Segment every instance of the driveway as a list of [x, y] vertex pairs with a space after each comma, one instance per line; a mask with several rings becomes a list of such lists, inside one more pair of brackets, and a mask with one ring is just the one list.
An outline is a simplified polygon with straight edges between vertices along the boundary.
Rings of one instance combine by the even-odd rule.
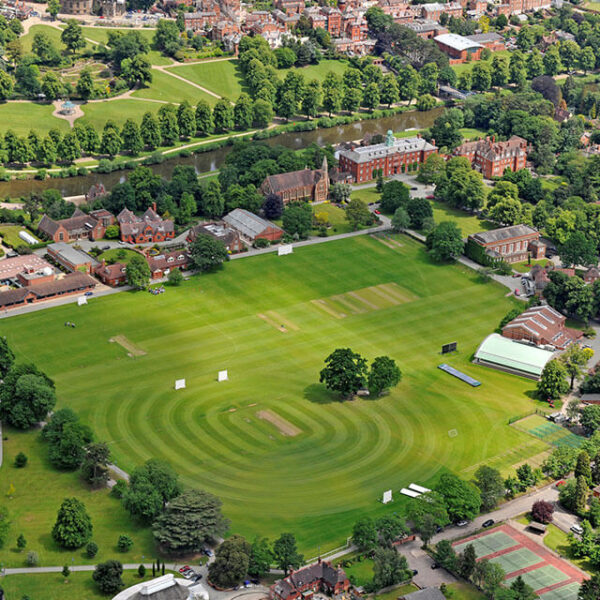
[[415, 541], [406, 543], [398, 548], [398, 552], [406, 557], [410, 569], [419, 571], [412, 579], [420, 588], [429, 587], [438, 587], [443, 583], [452, 583], [458, 581], [455, 577], [443, 568], [431, 569], [433, 561], [429, 555], [421, 548], [422, 544], [421, 540], [417, 538]]

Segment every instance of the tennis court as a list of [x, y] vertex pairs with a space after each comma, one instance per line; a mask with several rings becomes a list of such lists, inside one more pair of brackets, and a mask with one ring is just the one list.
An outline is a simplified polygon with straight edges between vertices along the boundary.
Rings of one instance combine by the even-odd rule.
[[476, 554], [479, 558], [490, 555], [514, 546], [518, 546], [518, 542], [514, 540], [511, 536], [501, 531], [497, 531], [472, 540], [459, 545], [455, 546], [455, 551], [461, 554], [469, 543], [473, 545]]
[[[535, 590], [540, 590], [569, 579], [570, 577], [552, 565], [547, 564], [544, 566], [539, 568], [522, 574], [523, 580]], [[505, 580], [509, 586], [515, 578]]]
[[580, 586], [578, 583], [573, 583], [558, 588], [541, 595], [540, 598], [542, 600], [577, 600]]
[[578, 448], [584, 443], [584, 438], [572, 433], [567, 429], [555, 423], [548, 421], [541, 416], [537, 415], [532, 415], [513, 423], [513, 426], [553, 446], [567, 446], [573, 448]]
[[520, 570], [543, 562], [542, 558], [534, 552], [526, 548], [521, 547], [517, 550], [491, 558], [490, 561], [499, 564], [507, 574], [513, 573]]

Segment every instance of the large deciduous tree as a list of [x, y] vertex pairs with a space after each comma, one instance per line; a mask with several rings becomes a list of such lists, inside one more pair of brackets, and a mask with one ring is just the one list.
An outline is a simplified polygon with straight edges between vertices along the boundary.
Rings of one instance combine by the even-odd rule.
[[376, 396], [380, 396], [387, 390], [395, 386], [400, 382], [402, 375], [400, 369], [392, 358], [385, 356], [375, 358], [371, 365], [368, 377], [368, 388], [371, 395]]
[[62, 503], [57, 515], [57, 519], [52, 531], [52, 536], [55, 542], [64, 548], [73, 549], [79, 548], [86, 544], [91, 538], [93, 529], [91, 519], [87, 512], [83, 503], [75, 498], [67, 498]]
[[221, 266], [228, 258], [227, 250], [223, 243], [209, 235], [199, 234], [193, 242], [190, 249], [192, 267], [197, 270], [203, 272], [213, 271]]
[[471, 483], [463, 480], [451, 473], [445, 473], [441, 477], [435, 489], [443, 498], [448, 512], [449, 518], [453, 521], [458, 521], [464, 519], [473, 519], [479, 513], [481, 506], [481, 497], [479, 489]]
[[563, 363], [556, 359], [551, 359], [545, 366], [542, 372], [541, 377], [537, 384], [537, 393], [539, 398], [543, 400], [550, 399], [558, 399], [567, 392], [569, 388], [569, 384], [567, 380], [567, 370]]
[[148, 264], [144, 257], [136, 254], [136, 255], [132, 257], [126, 267], [126, 275], [128, 284], [137, 289], [144, 289], [148, 284], [150, 276], [150, 269]]
[[503, 497], [505, 490], [504, 481], [499, 471], [486, 465], [482, 465], [476, 470], [474, 482], [479, 489], [481, 497], [481, 501], [482, 511], [488, 512], [496, 507], [499, 501]]
[[340, 393], [343, 398], [350, 398], [366, 386], [367, 368], [367, 361], [349, 348], [340, 348], [335, 350], [325, 359], [326, 367], [320, 371], [320, 382], [325, 384], [328, 389]]
[[445, 221], [438, 224], [427, 236], [426, 241], [426, 245], [429, 251], [436, 261], [443, 261], [454, 260], [461, 255], [464, 249], [464, 244], [461, 232], [456, 223], [449, 221]]
[[282, 533], [278, 539], [273, 543], [273, 553], [277, 566], [284, 571], [286, 577], [290, 568], [297, 568], [303, 563], [303, 556], [298, 553], [296, 539], [292, 533]]
[[154, 537], [163, 549], [170, 554], [183, 554], [199, 552], [207, 541], [223, 536], [227, 531], [229, 523], [223, 516], [221, 510], [222, 503], [219, 498], [207, 492], [200, 490], [187, 490], [180, 495], [170, 500], [164, 512], [156, 520], [153, 525]]
[[208, 567], [210, 582], [220, 588], [230, 588], [236, 586], [246, 577], [250, 563], [251, 545], [241, 536], [237, 535], [233, 535], [222, 543], [217, 550], [215, 559]]

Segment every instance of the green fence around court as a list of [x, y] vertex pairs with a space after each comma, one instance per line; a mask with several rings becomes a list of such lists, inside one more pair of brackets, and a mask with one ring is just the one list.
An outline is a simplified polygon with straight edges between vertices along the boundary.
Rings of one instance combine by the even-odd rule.
[[532, 415], [513, 423], [512, 426], [553, 446], [568, 446], [574, 448], [579, 448], [585, 440], [583, 437], [574, 434], [564, 427], [549, 421], [538, 415]]

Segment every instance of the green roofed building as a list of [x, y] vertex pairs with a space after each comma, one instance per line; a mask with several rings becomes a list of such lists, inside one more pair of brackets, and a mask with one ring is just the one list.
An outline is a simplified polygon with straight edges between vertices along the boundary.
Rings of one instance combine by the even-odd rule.
[[480, 364], [532, 379], [539, 379], [546, 363], [554, 357], [554, 353], [535, 346], [514, 341], [494, 333], [486, 337], [479, 347], [475, 354], [474, 362]]

